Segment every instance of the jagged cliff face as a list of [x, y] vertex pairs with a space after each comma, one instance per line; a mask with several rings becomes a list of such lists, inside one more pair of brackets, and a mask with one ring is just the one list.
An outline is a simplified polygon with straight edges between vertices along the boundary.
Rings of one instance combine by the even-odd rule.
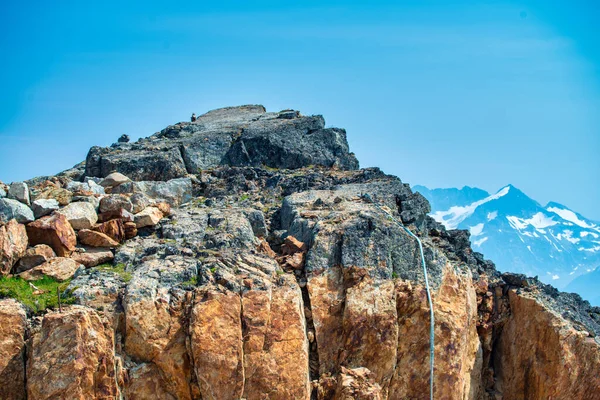
[[[448, 231], [427, 216], [429, 204], [398, 179], [375, 169], [360, 169], [348, 149], [343, 129], [324, 129], [323, 117], [303, 117], [296, 112], [266, 113], [259, 105], [211, 111], [194, 123], [180, 123], [140, 142], [90, 150], [86, 165], [66, 172], [58, 180], [65, 189], [70, 179], [106, 175], [116, 170], [136, 180], [178, 180], [167, 182], [125, 182], [110, 189], [132, 203], [137, 215], [155, 207], [147, 203], [145, 211], [134, 197], [142, 193], [151, 201], [165, 201], [173, 207], [159, 214], [167, 217], [141, 226], [137, 235], [114, 247], [114, 264], [124, 265], [127, 274], [93, 268], [79, 269], [69, 287], [78, 303], [35, 317], [13, 299], [0, 300], [0, 399], [420, 399], [429, 397], [429, 313], [417, 243], [362, 195], [367, 193], [421, 237], [432, 286], [435, 315], [435, 399], [597, 399], [600, 382], [600, 309], [524, 276], [497, 273], [492, 263], [470, 249], [467, 231]], [[127, 224], [124, 212], [116, 212], [112, 225]], [[2, 255], [13, 264], [24, 253]], [[11, 232], [24, 231], [12, 223]]]

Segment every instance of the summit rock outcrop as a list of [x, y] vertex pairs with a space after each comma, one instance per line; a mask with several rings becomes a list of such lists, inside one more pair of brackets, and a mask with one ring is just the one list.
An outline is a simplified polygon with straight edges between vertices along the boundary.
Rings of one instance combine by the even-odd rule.
[[61, 208], [26, 225], [11, 219], [0, 230], [27, 234], [30, 248], [5, 253], [4, 272], [15, 274], [22, 258], [40, 243], [51, 247], [44, 269], [64, 259], [78, 266], [72, 277], [64, 279], [62, 298], [70, 303], [47, 310], [33, 309], [12, 299], [0, 299], [0, 362], [0, 394], [3, 399], [326, 399], [429, 399], [429, 310], [418, 244], [396, 220], [420, 237], [431, 286], [435, 319], [434, 399], [488, 400], [511, 399], [600, 399], [600, 309], [527, 276], [497, 272], [492, 262], [470, 248], [468, 231], [448, 230], [428, 216], [430, 203], [399, 179], [376, 168], [359, 169], [343, 129], [326, 128], [322, 116], [303, 116], [297, 111], [266, 112], [263, 106], [238, 106], [211, 111], [190, 123], [178, 123], [146, 139], [90, 150], [86, 162], [55, 176], [28, 181], [33, 200], [60, 194]]

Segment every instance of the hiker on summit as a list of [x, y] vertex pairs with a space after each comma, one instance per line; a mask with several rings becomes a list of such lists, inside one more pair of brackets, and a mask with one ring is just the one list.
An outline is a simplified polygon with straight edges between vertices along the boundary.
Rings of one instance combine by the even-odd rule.
[[191, 117], [191, 122], [195, 122], [196, 120], [196, 115], [194, 112]]

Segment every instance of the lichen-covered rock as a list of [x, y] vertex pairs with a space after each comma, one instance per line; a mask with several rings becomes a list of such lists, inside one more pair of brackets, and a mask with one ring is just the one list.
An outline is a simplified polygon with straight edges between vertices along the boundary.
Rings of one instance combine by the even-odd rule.
[[51, 247], [59, 257], [68, 257], [74, 250], [77, 242], [76, 235], [71, 225], [63, 214], [54, 214], [50, 216], [43, 217], [31, 223], [26, 226], [27, 233], [29, 240], [29, 245], [34, 246], [40, 244], [45, 244]]
[[158, 181], [152, 181], [130, 182], [121, 185], [113, 189], [112, 193], [126, 193], [143, 194], [149, 198], [157, 201], [164, 201], [173, 206], [178, 206], [192, 200], [192, 182], [190, 178], [179, 178], [169, 180], [164, 182]]
[[27, 398], [32, 399], [92, 399], [115, 400], [119, 398], [115, 377], [114, 340], [112, 330], [104, 324], [99, 315], [90, 308], [79, 306], [71, 306], [60, 312], [50, 312], [43, 318], [40, 331], [31, 338], [31, 348], [27, 363]]
[[44, 244], [40, 244], [33, 247], [28, 248], [23, 255], [19, 260], [14, 270], [14, 273], [20, 273], [30, 269], [44, 263], [52, 258], [56, 257], [55, 253], [50, 246]]
[[8, 274], [17, 261], [24, 255], [27, 249], [28, 238], [25, 226], [12, 219], [6, 225], [0, 226], [0, 276]]
[[2, 299], [0, 302], [0, 398], [4, 400], [26, 400], [25, 379], [25, 338], [27, 327], [27, 317], [25, 309], [23, 305], [12, 299]]
[[46, 276], [56, 279], [58, 281], [64, 281], [72, 277], [81, 266], [82, 265], [70, 258], [60, 257], [56, 257], [49, 260], [44, 263], [34, 267], [19, 274], [22, 279], [32, 281], [40, 279]]
[[12, 219], [14, 219], [20, 223], [27, 223], [35, 220], [34, 215], [32, 210], [26, 205], [16, 200], [5, 198], [0, 198], [0, 223], [6, 223]]
[[383, 398], [381, 387], [376, 383], [372, 373], [367, 368], [361, 368], [347, 369], [342, 367], [338, 379], [334, 400], [382, 400]]
[[88, 229], [95, 225], [98, 219], [95, 208], [91, 203], [85, 202], [74, 202], [56, 211], [56, 212], [64, 215], [75, 230]]
[[61, 206], [65, 206], [69, 204], [72, 200], [73, 196], [72, 192], [66, 189], [53, 187], [51, 186], [43, 190], [35, 196], [35, 200], [46, 199], [55, 199]]

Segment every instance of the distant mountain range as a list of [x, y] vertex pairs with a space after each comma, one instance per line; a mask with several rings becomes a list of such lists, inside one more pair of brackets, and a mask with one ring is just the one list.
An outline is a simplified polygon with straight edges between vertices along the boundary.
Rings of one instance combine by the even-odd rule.
[[543, 206], [512, 185], [505, 186], [493, 194], [477, 188], [465, 187], [461, 189], [430, 189], [419, 185], [412, 187], [430, 201], [432, 209], [431, 216], [449, 229], [468, 229], [471, 234], [471, 241], [473, 248], [495, 262], [499, 270], [522, 273], [533, 276], [562, 290], [575, 291], [594, 304], [600, 305], [600, 262], [600, 223], [591, 220], [561, 204], [553, 202]]

